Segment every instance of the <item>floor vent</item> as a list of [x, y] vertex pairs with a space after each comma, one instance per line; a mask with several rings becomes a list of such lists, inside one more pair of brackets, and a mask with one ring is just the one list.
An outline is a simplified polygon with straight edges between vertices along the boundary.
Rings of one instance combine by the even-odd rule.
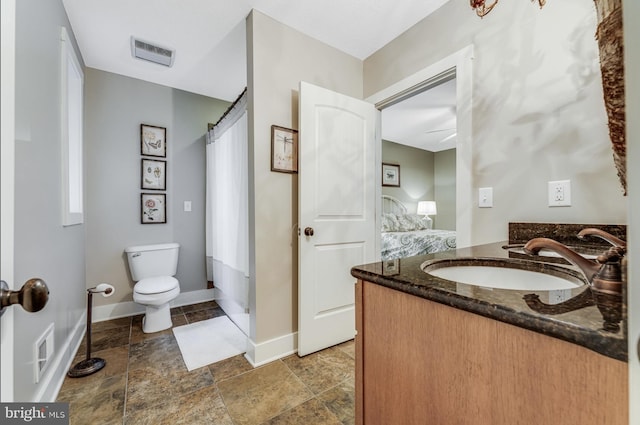
[[53, 357], [54, 347], [54, 323], [51, 323], [34, 344], [34, 377], [35, 383], [39, 382]]
[[169, 67], [173, 65], [175, 55], [175, 51], [167, 48], [156, 45], [131, 37], [131, 48], [133, 57]]

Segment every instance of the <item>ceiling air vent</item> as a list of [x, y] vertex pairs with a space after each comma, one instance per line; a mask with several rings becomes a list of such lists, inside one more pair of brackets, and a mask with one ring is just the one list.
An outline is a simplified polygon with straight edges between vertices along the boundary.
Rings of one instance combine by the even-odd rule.
[[131, 48], [133, 57], [169, 67], [173, 65], [175, 55], [175, 51], [164, 47], [162, 47], [131, 37]]

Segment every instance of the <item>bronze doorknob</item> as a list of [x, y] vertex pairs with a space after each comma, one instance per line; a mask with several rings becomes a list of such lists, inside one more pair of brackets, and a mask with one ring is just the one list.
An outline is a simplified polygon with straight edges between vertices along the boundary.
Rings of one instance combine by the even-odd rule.
[[27, 312], [36, 312], [41, 310], [47, 303], [49, 295], [49, 291], [45, 282], [41, 279], [37, 278], [33, 278], [26, 282], [19, 291], [10, 291], [6, 282], [2, 281], [2, 286], [0, 290], [0, 313], [3, 312], [4, 308], [14, 304], [20, 304]]
[[304, 230], [304, 234], [307, 236], [313, 236], [314, 234], [314, 229], [310, 227], [306, 227]]

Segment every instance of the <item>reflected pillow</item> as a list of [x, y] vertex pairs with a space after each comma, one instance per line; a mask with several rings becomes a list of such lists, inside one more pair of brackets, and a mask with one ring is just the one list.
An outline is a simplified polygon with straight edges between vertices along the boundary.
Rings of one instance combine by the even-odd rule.
[[432, 220], [427, 216], [422, 216], [415, 214], [397, 214], [385, 213], [382, 217], [382, 232], [403, 232], [419, 230], [432, 229]]
[[382, 216], [382, 232], [392, 232], [397, 231], [399, 230], [394, 230], [400, 227], [399, 226], [398, 219], [396, 215], [391, 213], [384, 213]]

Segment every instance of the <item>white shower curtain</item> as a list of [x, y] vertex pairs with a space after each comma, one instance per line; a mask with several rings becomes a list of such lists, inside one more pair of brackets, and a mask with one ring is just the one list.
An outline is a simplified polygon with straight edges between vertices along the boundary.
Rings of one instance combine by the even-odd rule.
[[216, 289], [216, 300], [226, 313], [244, 332], [248, 335], [248, 289], [249, 267], [248, 206], [248, 143], [246, 101], [246, 93], [241, 96], [207, 135], [207, 196], [206, 251], [208, 267], [208, 279], [213, 281]]

